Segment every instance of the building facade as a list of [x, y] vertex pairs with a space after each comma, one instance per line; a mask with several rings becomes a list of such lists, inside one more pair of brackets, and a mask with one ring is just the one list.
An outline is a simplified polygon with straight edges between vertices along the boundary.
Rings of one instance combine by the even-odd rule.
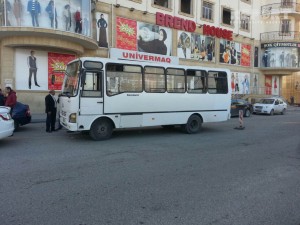
[[[18, 100], [25, 103], [29, 104], [33, 113], [40, 113], [44, 111], [44, 97], [49, 89], [60, 90], [63, 78], [63, 74], [66, 63], [78, 57], [86, 56], [131, 58], [132, 61], [141, 59], [151, 61], [173, 60], [176, 64], [226, 68], [231, 70], [231, 86], [233, 95], [255, 97], [270, 95], [281, 95], [288, 99], [293, 96], [296, 103], [300, 103], [299, 43], [299, 24], [300, 6], [297, 1], [283, 0], [265, 1], [243, 0], [106, 0], [99, 1], [77, 0], [0, 0], [0, 7], [0, 87], [10, 86], [17, 91]], [[153, 54], [152, 58], [143, 56], [143, 52]]]

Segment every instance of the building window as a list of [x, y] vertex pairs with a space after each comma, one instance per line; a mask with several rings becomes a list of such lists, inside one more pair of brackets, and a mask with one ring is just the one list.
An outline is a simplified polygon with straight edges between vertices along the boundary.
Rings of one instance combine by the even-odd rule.
[[250, 24], [250, 16], [243, 14], [241, 14], [240, 24], [240, 28], [244, 30], [249, 31], [250, 29], [249, 22]]
[[192, 0], [181, 0], [180, 3], [180, 10], [182, 13], [191, 14], [192, 14]]
[[212, 3], [203, 1], [202, 12], [202, 18], [209, 20], [213, 20], [213, 5]]
[[281, 3], [281, 7], [292, 7], [293, 5], [293, 4], [292, 0], [282, 0]]
[[224, 8], [223, 7], [222, 16], [222, 23], [228, 25], [233, 25], [234, 20], [233, 15], [233, 11], [230, 10], [232, 9]]
[[154, 2], [154, 6], [155, 5], [161, 6], [166, 8], [170, 8], [170, 5], [169, 1], [171, 0], [154, 0], [153, 4]]
[[280, 32], [283, 34], [289, 34], [290, 32], [290, 20], [286, 19], [282, 19], [281, 22], [281, 28]]

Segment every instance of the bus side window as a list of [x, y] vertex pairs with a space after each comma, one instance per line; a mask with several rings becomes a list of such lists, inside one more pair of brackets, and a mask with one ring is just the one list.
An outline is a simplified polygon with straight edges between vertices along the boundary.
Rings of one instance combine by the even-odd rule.
[[226, 72], [210, 71], [209, 70], [208, 77], [208, 92], [212, 94], [227, 94], [228, 92], [228, 87], [227, 76]]
[[144, 78], [145, 86], [145, 91], [147, 92], [162, 93], [166, 91], [165, 78], [165, 72], [164, 68], [160, 67], [154, 67], [146, 66], [144, 70], [144, 74], [145, 80]]
[[136, 93], [138, 92], [142, 92], [142, 67], [137, 65], [115, 64], [110, 63], [108, 64], [107, 65], [107, 76], [106, 81], [107, 91], [107, 95], [110, 96], [126, 92], [132, 92]]
[[85, 74], [85, 78], [83, 86], [82, 95], [84, 97], [102, 97], [102, 90], [101, 75], [100, 73], [92, 72], [86, 72]]
[[167, 68], [166, 72], [167, 76], [167, 91], [170, 93], [184, 93], [185, 91], [185, 71], [182, 69], [171, 68]]
[[198, 70], [189, 70], [188, 68], [187, 73], [187, 92], [190, 93], [206, 93], [206, 71]]

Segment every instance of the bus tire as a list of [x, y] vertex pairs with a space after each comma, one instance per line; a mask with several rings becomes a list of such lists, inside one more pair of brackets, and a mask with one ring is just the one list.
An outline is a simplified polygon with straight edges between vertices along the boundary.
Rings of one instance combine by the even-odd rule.
[[111, 137], [113, 130], [113, 126], [111, 122], [107, 119], [99, 119], [95, 121], [94, 121], [92, 125], [89, 133], [91, 138], [96, 141], [99, 141], [108, 139]]
[[191, 115], [188, 120], [186, 124], [183, 125], [183, 129], [186, 133], [191, 134], [198, 133], [200, 130], [202, 125], [202, 121], [200, 117], [197, 115]]

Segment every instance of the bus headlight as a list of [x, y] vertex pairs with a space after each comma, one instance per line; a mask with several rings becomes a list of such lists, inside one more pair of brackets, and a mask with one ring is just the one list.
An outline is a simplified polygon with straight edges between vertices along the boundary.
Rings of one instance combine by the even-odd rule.
[[73, 114], [70, 114], [69, 118], [69, 122], [72, 123], [76, 123], [76, 116], [77, 118], [76, 113], [71, 113]]

